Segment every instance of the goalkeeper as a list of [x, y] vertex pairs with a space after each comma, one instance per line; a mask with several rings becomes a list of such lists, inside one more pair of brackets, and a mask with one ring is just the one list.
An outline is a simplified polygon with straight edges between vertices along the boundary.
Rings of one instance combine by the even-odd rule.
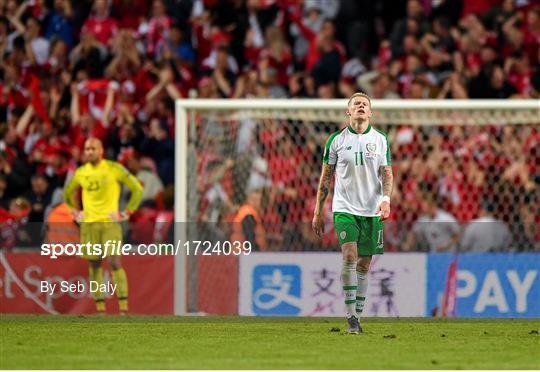
[[[104, 250], [122, 240], [122, 234], [121, 221], [126, 220], [138, 207], [143, 195], [143, 187], [140, 182], [121, 165], [113, 161], [103, 159], [103, 146], [100, 140], [96, 138], [88, 138], [85, 143], [84, 148], [85, 164], [78, 168], [64, 189], [64, 198], [69, 207], [72, 208], [76, 220], [81, 223], [80, 231], [82, 244], [100, 245], [107, 257], [111, 256], [109, 262], [113, 280], [116, 284], [120, 313], [125, 314], [128, 310], [128, 286], [126, 274], [122, 266], [120, 256]], [[90, 280], [98, 284], [98, 288], [103, 288], [102, 255], [92, 255], [96, 252], [88, 252], [82, 257], [90, 261], [89, 275]], [[131, 196], [126, 209], [122, 213], [118, 211], [121, 188], [121, 184], [126, 185], [131, 191]], [[99, 290], [93, 293], [97, 311], [101, 313], [105, 312], [104, 293]], [[79, 210], [75, 201], [75, 192], [78, 188], [82, 188], [82, 210]], [[105, 244], [112, 240], [114, 244]]]

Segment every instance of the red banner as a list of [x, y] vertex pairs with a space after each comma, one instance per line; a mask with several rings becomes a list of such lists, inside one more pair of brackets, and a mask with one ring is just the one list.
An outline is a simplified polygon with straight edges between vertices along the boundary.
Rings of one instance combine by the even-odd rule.
[[197, 256], [197, 307], [199, 311], [214, 315], [238, 315], [238, 282], [239, 273], [238, 269], [239, 261], [239, 256]]
[[[92, 297], [88, 290], [88, 262], [78, 257], [61, 257], [54, 260], [36, 253], [0, 253], [0, 313], [34, 313], [87, 314], [95, 313], [95, 305]], [[129, 313], [142, 314], [173, 314], [174, 262], [173, 256], [125, 256], [122, 260], [128, 279], [129, 297]], [[118, 302], [115, 295], [107, 294], [106, 301], [107, 313], [118, 314]], [[57, 284], [52, 294], [43, 291], [42, 283]], [[105, 281], [112, 281], [109, 269], [105, 266]]]

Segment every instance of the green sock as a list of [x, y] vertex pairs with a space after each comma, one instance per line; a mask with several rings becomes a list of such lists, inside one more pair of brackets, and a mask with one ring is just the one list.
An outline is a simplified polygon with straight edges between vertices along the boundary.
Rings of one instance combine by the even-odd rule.
[[357, 272], [357, 283], [356, 306], [356, 311], [359, 317], [361, 316], [363, 311], [366, 298], [367, 291], [368, 285], [368, 277], [367, 273]]
[[[90, 264], [89, 272], [89, 276], [90, 280], [96, 282], [98, 285], [98, 290], [103, 283], [103, 271], [102, 267], [95, 267]], [[92, 293], [96, 306], [96, 310], [99, 312], [104, 312], [105, 310], [104, 293], [99, 290]]]
[[126, 272], [122, 267], [116, 270], [112, 270], [112, 277], [114, 282], [117, 286], [117, 290], [116, 292], [119, 302], [119, 307], [121, 312], [128, 312], [128, 285]]
[[356, 263], [344, 261], [343, 264], [341, 277], [342, 279], [343, 289], [345, 297], [345, 303], [347, 311], [347, 317], [356, 316], [356, 293], [357, 289], [356, 274]]

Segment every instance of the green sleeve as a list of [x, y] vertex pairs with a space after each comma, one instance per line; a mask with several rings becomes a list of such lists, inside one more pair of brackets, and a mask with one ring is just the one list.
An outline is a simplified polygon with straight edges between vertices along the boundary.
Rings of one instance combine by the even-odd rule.
[[390, 166], [392, 165], [391, 152], [390, 141], [389, 141], [387, 136], [385, 136], [387, 145], [386, 157], [387, 161], [387, 165]]
[[324, 164], [329, 164], [330, 158], [330, 152], [332, 151], [331, 146], [332, 143], [334, 139], [341, 131], [336, 131], [330, 135], [325, 145], [323, 157], [323, 160]]
[[387, 134], [382, 131], [378, 130], [377, 131], [384, 136], [386, 143], [387, 147], [385, 157], [386, 155], [386, 165], [391, 166], [392, 159], [391, 158], [391, 153], [390, 142], [388, 139]]
[[63, 197], [65, 202], [71, 209], [75, 209], [77, 207], [75, 201], [73, 197], [74, 195], [74, 191], [79, 187], [80, 187], [79, 175], [78, 171], [75, 171], [74, 175], [73, 175], [64, 188]]
[[138, 179], [128, 171], [125, 167], [120, 164], [115, 162], [111, 162], [113, 168], [117, 178], [119, 182], [120, 182], [129, 188], [131, 192], [130, 198], [127, 205], [126, 209], [131, 213], [135, 211], [139, 206], [142, 199], [144, 189], [142, 185]]
[[131, 194], [130, 199], [126, 207], [129, 212], [134, 212], [139, 206], [141, 202], [144, 190], [142, 185], [138, 179], [134, 176], [132, 174], [128, 174], [123, 183], [131, 190]]

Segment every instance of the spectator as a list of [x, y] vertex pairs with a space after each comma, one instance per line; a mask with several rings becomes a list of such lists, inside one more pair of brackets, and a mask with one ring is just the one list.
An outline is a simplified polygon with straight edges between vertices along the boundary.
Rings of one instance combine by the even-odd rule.
[[[149, 90], [145, 97], [147, 105], [153, 102], [155, 102], [157, 97], [167, 97], [173, 100], [175, 100], [182, 97], [179, 87], [175, 82], [175, 76], [173, 68], [169, 62], [165, 62], [160, 70], [157, 71], [158, 76], [158, 80], [154, 86]], [[154, 114], [153, 109], [148, 108], [148, 105], [145, 113], [150, 114]], [[157, 110], [157, 106], [153, 108]]]
[[524, 34], [524, 49], [525, 55], [528, 59], [531, 65], [540, 64], [540, 56], [539, 58], [540, 50], [540, 6], [536, 6], [529, 11], [527, 15], [526, 26]]
[[508, 98], [513, 95], [517, 93], [516, 89], [507, 81], [504, 71], [500, 66], [495, 65], [491, 72], [490, 77], [490, 84], [487, 88], [485, 97], [481, 98]]
[[143, 201], [131, 220], [132, 226], [130, 237], [130, 241], [139, 244], [151, 244], [155, 242], [154, 237], [154, 232], [157, 214], [157, 206], [155, 201], [147, 199]]
[[162, 196], [162, 208], [158, 212], [155, 219], [155, 224], [153, 236], [155, 242], [174, 242], [174, 195], [175, 193], [173, 184], [165, 187]]
[[265, 251], [267, 247], [265, 232], [261, 217], [261, 212], [263, 192], [261, 189], [256, 189], [248, 192], [248, 193], [245, 203], [242, 205], [233, 219], [231, 241], [250, 241], [252, 251]]
[[[236, 80], [234, 90], [233, 98], [237, 98], [256, 97], [260, 82], [259, 77], [259, 72], [254, 69], [250, 69], [240, 74]], [[217, 95], [215, 83], [212, 80], [212, 84], [206, 84], [210, 90], [206, 89], [206, 91], [214, 96], [214, 98], [219, 98], [219, 95]], [[207, 78], [203, 78], [199, 84], [204, 81], [205, 83]]]
[[81, 41], [73, 50], [70, 55], [70, 68], [72, 72], [72, 77], [77, 83], [89, 78], [97, 79], [103, 77], [104, 65], [107, 55], [107, 51], [105, 47], [98, 42], [94, 34], [93, 34], [84, 30], [81, 33]]
[[532, 91], [531, 78], [532, 74], [532, 70], [529, 65], [529, 61], [527, 57], [522, 56], [519, 58], [507, 58], [505, 62], [504, 71], [507, 77], [508, 82], [516, 91], [516, 93], [525, 96], [529, 95]]
[[64, 186], [68, 173], [74, 169], [74, 160], [72, 159], [72, 155], [68, 148], [57, 148], [53, 153], [48, 161], [48, 165], [45, 172], [49, 180], [50, 185], [51, 189], [55, 189]]
[[6, 177], [0, 174], [0, 208], [5, 209], [9, 208], [9, 200], [6, 194], [7, 185], [7, 181]]
[[14, 130], [9, 130], [4, 139], [5, 143], [10, 147], [0, 153], [0, 175], [4, 177], [7, 182], [6, 195], [10, 197], [15, 197], [20, 195], [21, 191], [27, 189], [28, 181], [30, 170], [21, 156], [23, 154], [19, 154], [14, 150], [17, 137]]
[[112, 0], [112, 7], [114, 18], [118, 20], [119, 29], [129, 29], [136, 32], [147, 16], [150, 1], [144, 0]]
[[108, 145], [109, 143], [109, 149], [108, 153], [111, 158], [119, 158], [125, 150], [131, 149], [131, 150], [139, 148], [144, 138], [144, 133], [139, 123], [133, 115], [128, 104], [121, 104], [118, 111], [118, 115], [115, 127], [110, 131]]
[[502, 221], [495, 219], [492, 214], [493, 210], [493, 205], [484, 202], [479, 214], [479, 217], [472, 220], [467, 224], [461, 238], [459, 252], [473, 252], [477, 253], [484, 252], [504, 252], [510, 249], [512, 240], [510, 231], [506, 224]]
[[405, 51], [403, 47], [404, 43], [404, 39], [406, 35], [415, 36], [417, 37], [422, 35], [428, 29], [428, 25], [424, 17], [422, 6], [419, 0], [407, 0], [407, 12], [406, 17], [396, 22], [390, 35], [392, 55], [395, 56], [401, 56]]
[[178, 60], [182, 63], [192, 66], [196, 61], [196, 56], [194, 51], [189, 43], [186, 39], [185, 32], [180, 25], [176, 24], [171, 27], [167, 41], [163, 43], [163, 47], [168, 47], [173, 53]]
[[504, 24], [507, 21], [516, 14], [515, 11], [514, 0], [503, 0], [501, 5], [496, 5], [490, 9], [486, 11], [483, 15], [483, 21], [490, 30], [501, 32]]
[[319, 63], [316, 75], [321, 75], [319, 80], [326, 83], [328, 79], [335, 81], [339, 78], [341, 67], [346, 61], [345, 52], [345, 48], [339, 41], [335, 39], [335, 26], [331, 20], [324, 20], [319, 34], [315, 34], [314, 32], [304, 25], [298, 14], [287, 12], [288, 15], [292, 22], [298, 26], [309, 43], [308, 51], [306, 55], [305, 62], [306, 70], [311, 73], [319, 61]]
[[146, 46], [148, 55], [153, 56], [157, 49], [167, 41], [165, 39], [172, 25], [172, 20], [166, 13], [165, 3], [161, 0], [154, 0], [152, 3], [152, 15], [146, 27]]
[[62, 189], [57, 189], [53, 194], [50, 208], [46, 213], [46, 235], [44, 241], [46, 243], [66, 244], [71, 243], [78, 243], [80, 238], [79, 228], [75, 222], [71, 208], [67, 204], [63, 202]]
[[50, 52], [47, 61], [48, 65], [50, 66], [51, 72], [54, 75], [60, 76], [64, 71], [65, 73], [64, 67], [69, 64], [67, 60], [68, 52], [67, 54], [68, 47], [66, 43], [62, 39], [58, 38], [51, 39]]
[[[138, 72], [142, 65], [142, 59], [136, 46], [136, 40], [132, 31], [126, 30], [120, 30], [111, 41], [112, 47], [111, 52], [114, 57], [105, 70], [105, 75], [109, 78], [114, 79], [115, 81], [123, 84], [123, 88], [127, 88], [124, 83], [130, 82], [134, 85], [133, 80], [137, 78]], [[137, 87], [133, 86], [130, 93], [133, 93]], [[124, 98], [132, 98], [128, 96]]]
[[438, 95], [438, 98], [445, 98], [464, 99], [468, 99], [468, 93], [463, 81], [462, 77], [457, 73], [451, 73], [449, 77], [446, 80], [443, 86]]
[[315, 9], [319, 9], [320, 12], [322, 12], [322, 16], [326, 19], [334, 19], [337, 15], [340, 9], [340, 0], [306, 0], [304, 6], [306, 10]]
[[27, 216], [30, 211], [30, 203], [25, 199], [21, 197], [12, 199], [9, 205], [9, 209], [6, 211], [0, 208], [0, 248], [9, 249], [16, 247], [17, 245], [24, 244], [31, 242], [30, 236], [25, 229], [28, 222]]
[[62, 0], [54, 0], [53, 8], [51, 12], [48, 16], [48, 20], [44, 35], [49, 40], [56, 36], [65, 43], [68, 48], [72, 48], [75, 43], [73, 23], [72, 22], [73, 12], [70, 1]]
[[425, 99], [430, 97], [428, 97], [429, 91], [428, 84], [425, 80], [420, 78], [415, 78], [411, 83], [409, 88], [408, 93], [405, 93], [405, 98], [414, 99]]
[[292, 54], [290, 49], [286, 43], [280, 28], [273, 26], [267, 28], [265, 35], [266, 43], [265, 42], [266, 47], [260, 52], [258, 64], [261, 69], [265, 68], [274, 70], [276, 75], [275, 80], [278, 85], [283, 86], [287, 84], [288, 79], [287, 75], [292, 63]]
[[102, 45], [107, 46], [112, 38], [118, 31], [118, 24], [116, 20], [110, 16], [110, 10], [107, 0], [95, 0], [92, 13], [85, 22], [81, 31], [82, 34], [89, 34], [94, 36], [97, 42]]
[[157, 195], [163, 191], [163, 185], [161, 181], [158, 176], [147, 167], [143, 166], [143, 160], [139, 154], [131, 151], [131, 155], [127, 156], [126, 165], [127, 169], [133, 174], [134, 174], [144, 187], [144, 193], [143, 191], [142, 201], [149, 200], [155, 200]]
[[221, 97], [224, 98], [230, 97], [233, 93], [233, 89], [235, 85], [236, 77], [235, 72], [230, 67], [230, 56], [226, 47], [224, 46], [219, 48], [218, 48], [215, 54], [215, 63], [212, 69], [211, 76], [218, 89], [218, 91]]
[[201, 212], [201, 220], [203, 223], [200, 227], [205, 237], [212, 241], [219, 241], [225, 239], [230, 236], [231, 230], [229, 222], [231, 217], [237, 212], [238, 206], [233, 203], [225, 181], [227, 177], [227, 174], [231, 172], [235, 162], [231, 159], [228, 159], [224, 162], [217, 160], [209, 161], [206, 167], [206, 175], [205, 180], [199, 187], [201, 195], [203, 195], [200, 208]]
[[45, 209], [49, 204], [51, 200], [51, 191], [49, 187], [49, 183], [45, 175], [41, 174], [36, 174], [31, 177], [31, 192], [26, 193], [25, 197], [29, 202], [31, 206], [31, 211], [29, 215], [29, 222], [39, 222], [44, 221], [44, 215]]
[[[312, 33], [316, 34], [320, 32], [324, 20], [321, 8], [314, 3], [305, 5], [304, 12], [304, 17], [302, 20], [302, 24], [309, 29]], [[293, 23], [290, 27], [290, 31], [294, 39], [294, 54], [297, 65], [304, 65], [304, 60], [308, 52], [309, 43], [300, 27]]]
[[396, 92], [395, 82], [393, 78], [390, 74], [386, 73], [381, 73], [376, 70], [374, 70], [367, 73], [360, 75], [357, 80], [358, 86], [371, 97], [378, 99], [392, 99], [399, 98], [399, 96]]
[[540, 252], [540, 214], [538, 208], [540, 201], [538, 190], [527, 193], [520, 207], [520, 218], [522, 226], [522, 239], [525, 241], [520, 245], [523, 251], [529, 251]]
[[19, 19], [26, 8], [28, 2], [23, 2], [20, 6], [14, 18], [8, 18], [17, 32], [9, 36], [14, 37], [23, 36], [25, 44], [26, 52], [32, 64], [42, 65], [46, 62], [49, 52], [49, 41], [46, 39], [40, 36], [41, 32], [41, 24], [39, 20], [32, 16], [28, 17], [25, 24]]
[[405, 251], [416, 250], [422, 250], [430, 252], [455, 252], [459, 238], [460, 226], [456, 219], [450, 214], [439, 208], [433, 196], [429, 194], [425, 194], [424, 200], [422, 202], [422, 214], [419, 219], [415, 222], [405, 241], [403, 248]]
[[[216, 85], [213, 79], [206, 77], [202, 77], [198, 83], [198, 98], [219, 98], [219, 93]], [[239, 93], [245, 88], [237, 88], [235, 89], [235, 93], [238, 93], [238, 98], [246, 95], [245, 93]]]
[[278, 83], [278, 72], [274, 68], [270, 67], [264, 67], [260, 66], [261, 70], [259, 84], [260, 92], [258, 95], [262, 97], [273, 98], [287, 98], [287, 93], [283, 87]]
[[174, 180], [174, 143], [169, 134], [167, 125], [158, 119], [155, 118], [150, 120], [149, 130], [147, 135], [142, 142], [140, 146], [142, 153], [152, 158], [156, 164], [158, 173], [164, 185], [172, 184]]

